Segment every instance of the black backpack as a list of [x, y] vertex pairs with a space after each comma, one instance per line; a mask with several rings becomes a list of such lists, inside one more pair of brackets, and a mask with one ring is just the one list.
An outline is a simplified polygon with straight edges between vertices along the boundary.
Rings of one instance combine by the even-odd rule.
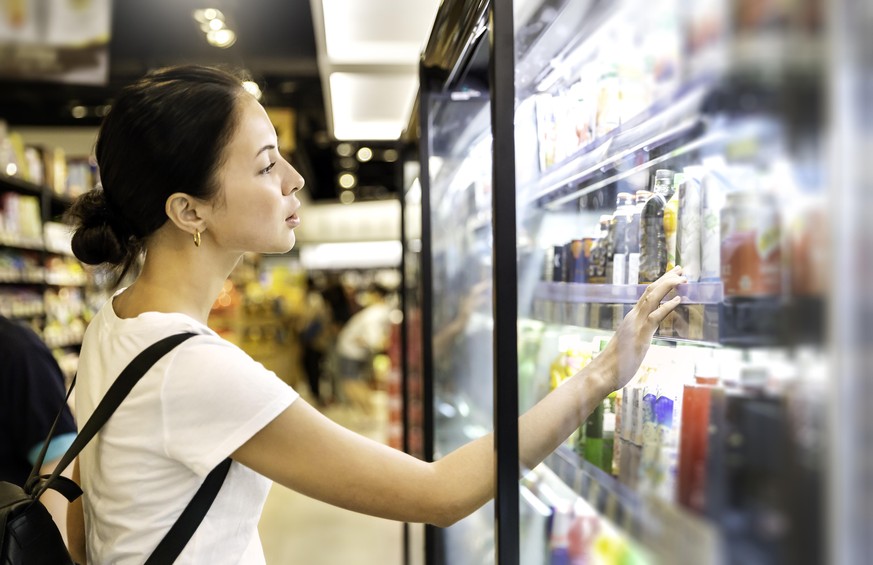
[[[59, 530], [48, 511], [38, 499], [49, 487], [59, 492], [72, 502], [83, 493], [75, 482], [60, 475], [104, 424], [134, 386], [154, 363], [179, 344], [197, 334], [181, 333], [164, 338], [150, 346], [134, 358], [111, 386], [51, 475], [38, 474], [60, 413], [55, 421], [24, 487], [0, 481], [0, 565], [74, 565]], [[210, 472], [188, 505], [146, 562], [147, 565], [168, 564], [174, 562], [202, 521], [221, 487], [231, 464], [229, 457]], [[67, 396], [67, 401], [75, 383], [75, 376]]]

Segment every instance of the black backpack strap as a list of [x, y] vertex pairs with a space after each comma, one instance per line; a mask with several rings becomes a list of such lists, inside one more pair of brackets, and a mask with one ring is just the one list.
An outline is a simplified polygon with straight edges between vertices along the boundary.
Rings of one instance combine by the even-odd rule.
[[[39, 498], [46, 489], [51, 487], [58, 477], [81, 451], [105, 423], [134, 386], [159, 359], [178, 345], [197, 334], [190, 332], [170, 335], [158, 341], [147, 348], [134, 358], [111, 385], [91, 416], [78, 434], [75, 440], [59, 462], [51, 475], [47, 478], [41, 478], [33, 491], [35, 501]], [[48, 448], [44, 445], [43, 452]]]
[[223, 483], [233, 460], [227, 458], [210, 472], [188, 505], [145, 563], [145, 565], [160, 565], [173, 563], [180, 554], [201, 523], [215, 499]]
[[[112, 384], [99, 404], [51, 475], [47, 477], [38, 477], [38, 488], [33, 499], [38, 499], [46, 488], [56, 488], [55, 482], [59, 484], [59, 475], [81, 451], [111, 416], [133, 387], [158, 360], [181, 343], [198, 334], [192, 333], [180, 333], [162, 339], [147, 348], [133, 359]], [[232, 461], [228, 458], [211, 471], [182, 513], [147, 561], [146, 565], [173, 563], [189, 541], [209, 510], [223, 483], [231, 465]], [[78, 488], [76, 484], [61, 477], [64, 483], [69, 482]], [[46, 449], [44, 445], [42, 457]]]
[[[70, 397], [76, 382], [77, 374], [75, 374], [72, 380], [64, 400], [55, 418], [31, 471], [25, 483], [25, 492], [32, 492], [33, 488], [42, 477], [38, 474], [43, 465], [45, 456], [59, 420], [67, 406]], [[71, 501], [78, 497], [82, 493], [80, 492], [74, 495], [74, 498], [70, 499], [68, 494], [63, 494]]]

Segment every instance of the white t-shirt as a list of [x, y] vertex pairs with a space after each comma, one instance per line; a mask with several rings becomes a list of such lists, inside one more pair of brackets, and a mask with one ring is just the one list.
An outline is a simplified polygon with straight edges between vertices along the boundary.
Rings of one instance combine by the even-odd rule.
[[[103, 428], [79, 455], [89, 564], [142, 564], [179, 516], [210, 471], [294, 402], [299, 395], [270, 371], [199, 322], [185, 315], [151, 312], [129, 319], [119, 319], [109, 300], [88, 326], [82, 347], [76, 397], [77, 418], [80, 426], [88, 419], [112, 382], [135, 355], [163, 337], [189, 330], [201, 334], [184, 342], [158, 361], [129, 394]], [[175, 563], [180, 564], [262, 564], [266, 562], [256, 528], [271, 481], [235, 461], [209, 512]]]

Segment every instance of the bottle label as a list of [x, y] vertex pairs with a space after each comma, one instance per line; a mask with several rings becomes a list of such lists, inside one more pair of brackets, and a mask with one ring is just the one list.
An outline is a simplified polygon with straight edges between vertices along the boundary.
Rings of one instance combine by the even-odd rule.
[[617, 253], [614, 255], [612, 284], [627, 284], [627, 255]]
[[640, 253], [630, 253], [628, 256], [627, 284], [638, 284], [639, 277], [640, 257]]

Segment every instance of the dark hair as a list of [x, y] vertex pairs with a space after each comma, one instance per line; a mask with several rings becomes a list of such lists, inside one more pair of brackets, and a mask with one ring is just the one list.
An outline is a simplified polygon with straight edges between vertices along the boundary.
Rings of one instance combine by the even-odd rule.
[[224, 150], [236, 126], [238, 96], [243, 92], [241, 75], [216, 68], [199, 66], [178, 66], [153, 71], [122, 90], [101, 126], [96, 146], [96, 156], [102, 185], [78, 198], [67, 213], [75, 229], [72, 241], [73, 252], [82, 262], [93, 265], [107, 264], [120, 269], [119, 281], [141, 255], [146, 239], [168, 220], [165, 210], [166, 199], [173, 193], [180, 192], [202, 199], [213, 199], [218, 191], [216, 173], [224, 157]]

